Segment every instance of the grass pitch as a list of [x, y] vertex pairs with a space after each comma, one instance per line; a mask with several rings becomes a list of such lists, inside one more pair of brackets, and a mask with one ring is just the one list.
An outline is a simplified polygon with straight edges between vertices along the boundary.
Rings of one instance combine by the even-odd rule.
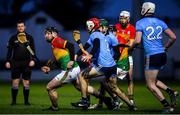
[[[35, 82], [31, 81], [30, 94], [30, 99], [31, 106], [25, 106], [23, 103], [23, 89], [21, 84], [20, 86], [17, 98], [17, 105], [13, 106], [10, 105], [11, 101], [11, 83], [9, 82], [4, 82], [0, 81], [0, 114], [138, 114], [160, 114], [162, 109], [161, 105], [157, 100], [147, 89], [145, 83], [141, 82], [135, 82], [134, 96], [135, 102], [138, 108], [138, 111], [134, 112], [128, 111], [127, 105], [124, 103], [123, 107], [119, 110], [114, 111], [112, 110], [107, 110], [105, 105], [103, 109], [95, 110], [85, 110], [79, 109], [72, 107], [70, 103], [73, 102], [77, 102], [80, 98], [80, 92], [79, 92], [70, 84], [65, 85], [64, 87], [60, 88], [57, 90], [59, 95], [59, 101], [58, 99], [60, 110], [58, 111], [42, 111], [42, 109], [47, 108], [50, 106], [50, 101], [46, 91], [46, 85], [49, 81]], [[180, 84], [178, 84], [178, 81], [170, 82], [168, 80], [168, 85], [177, 90], [180, 92]], [[125, 81], [120, 81], [121, 86], [120, 86], [126, 93], [127, 91], [127, 82]], [[180, 113], [180, 100], [179, 98], [178, 103], [176, 109], [174, 113]], [[92, 96], [91, 97], [91, 103], [97, 103], [98, 101], [97, 99]], [[92, 86], [99, 87], [99, 83], [92, 83]], [[169, 99], [168, 95], [164, 95], [167, 97], [168, 101]]]

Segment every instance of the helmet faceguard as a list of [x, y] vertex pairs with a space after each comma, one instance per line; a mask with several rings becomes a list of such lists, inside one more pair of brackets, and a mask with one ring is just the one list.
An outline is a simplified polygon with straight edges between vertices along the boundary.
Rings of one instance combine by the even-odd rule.
[[126, 27], [128, 24], [130, 20], [130, 12], [126, 11], [121, 11], [120, 14], [119, 19], [120, 25], [121, 23], [122, 28], [126, 28]]
[[87, 28], [90, 33], [96, 30], [100, 27], [100, 23], [99, 19], [95, 18], [92, 18], [88, 20], [87, 19], [86, 24]]
[[88, 20], [86, 23], [86, 24], [88, 31], [92, 31], [94, 29], [95, 25], [93, 21]]
[[145, 16], [147, 14], [154, 14], [155, 10], [155, 4], [151, 2], [145, 2], [144, 4], [143, 2], [141, 13], [142, 16]]

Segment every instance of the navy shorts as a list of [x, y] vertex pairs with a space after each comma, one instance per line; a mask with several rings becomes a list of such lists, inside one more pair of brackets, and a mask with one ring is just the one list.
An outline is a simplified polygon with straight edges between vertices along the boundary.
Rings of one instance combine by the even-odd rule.
[[157, 54], [148, 56], [145, 57], [145, 70], [158, 70], [163, 68], [166, 63], [167, 59], [167, 57], [166, 53], [161, 53]]
[[104, 73], [104, 76], [109, 78], [110, 77], [115, 77], [117, 73], [117, 66], [115, 65], [116, 66], [108, 67], [103, 67], [99, 70], [103, 73]]

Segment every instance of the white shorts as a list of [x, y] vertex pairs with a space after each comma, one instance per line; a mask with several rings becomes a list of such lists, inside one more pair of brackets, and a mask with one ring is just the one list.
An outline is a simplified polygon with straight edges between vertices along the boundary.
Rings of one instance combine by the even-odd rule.
[[133, 57], [132, 56], [128, 56], [129, 61], [129, 65], [132, 66], [133, 66]]
[[125, 78], [128, 72], [129, 71], [125, 71], [120, 68], [117, 68], [117, 77], [122, 80]]
[[[74, 80], [76, 80], [80, 72], [80, 67], [78, 66], [76, 67], [75, 67], [72, 69], [68, 71], [66, 71], [62, 70], [55, 78], [55, 79], [64, 83], [69, 83], [73, 81]], [[66, 74], [68, 75], [65, 75]]]

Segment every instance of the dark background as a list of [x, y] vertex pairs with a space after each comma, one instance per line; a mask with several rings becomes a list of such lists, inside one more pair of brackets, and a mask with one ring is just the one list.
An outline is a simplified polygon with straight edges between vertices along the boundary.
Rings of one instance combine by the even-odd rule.
[[[41, 10], [45, 11], [47, 13], [60, 23], [66, 28], [64, 29], [72, 29], [78, 27], [84, 27], [84, 25], [85, 21], [91, 17], [95, 16], [96, 17], [105, 18], [111, 21], [111, 22], [115, 22], [118, 17], [120, 11], [123, 10], [127, 10], [131, 12], [132, 16], [132, 22], [135, 23], [139, 16], [139, 11], [143, 2], [148, 0], [4, 0], [0, 0], [0, 27], [9, 27], [14, 26], [16, 21], [19, 19], [25, 19], [25, 20], [29, 18], [35, 13]], [[179, 27], [180, 25], [177, 21], [180, 19], [180, 1], [178, 0], [149, 0], [150, 1], [155, 3], [156, 5], [157, 16], [165, 20], [174, 27]]]

